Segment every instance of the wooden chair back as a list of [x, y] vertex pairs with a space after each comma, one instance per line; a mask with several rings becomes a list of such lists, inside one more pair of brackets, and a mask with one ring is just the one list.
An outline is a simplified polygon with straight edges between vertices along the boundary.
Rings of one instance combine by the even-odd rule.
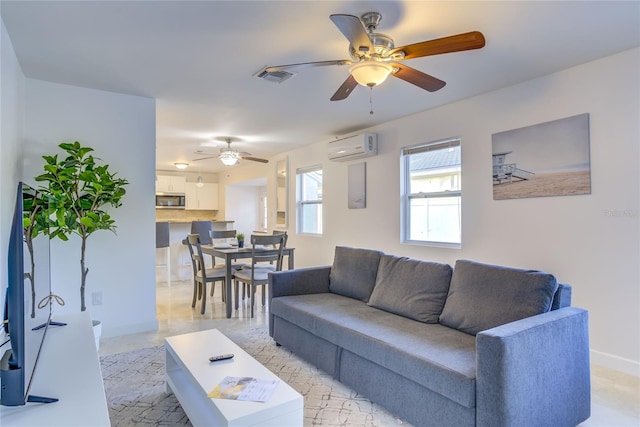
[[204, 257], [202, 253], [200, 235], [198, 234], [187, 234], [187, 241], [192, 261], [192, 265], [194, 270], [194, 276], [200, 271], [205, 271]]
[[[252, 234], [250, 239], [252, 254], [252, 268], [257, 264], [266, 262], [271, 263], [275, 263], [275, 270], [278, 271], [282, 270], [284, 244], [285, 238], [285, 234], [265, 235]], [[275, 253], [272, 251], [266, 252], [262, 249], [275, 249]]]
[[208, 232], [212, 240], [213, 239], [222, 239], [235, 238], [237, 233], [236, 230], [212, 230]]

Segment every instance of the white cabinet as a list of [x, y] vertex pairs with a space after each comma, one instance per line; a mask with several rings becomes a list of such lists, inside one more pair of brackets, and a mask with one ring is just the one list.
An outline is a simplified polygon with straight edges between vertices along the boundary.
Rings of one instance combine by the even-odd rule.
[[188, 182], [185, 187], [186, 205], [186, 209], [191, 210], [219, 210], [218, 199], [218, 183], [204, 183], [202, 187], [198, 187], [195, 183]]
[[195, 183], [185, 183], [185, 208], [189, 210], [197, 209], [198, 203], [198, 188]]
[[[0, 423], [3, 427], [49, 426], [110, 426], [108, 408], [104, 390], [104, 386], [89, 311], [75, 313], [55, 314], [54, 320], [67, 323], [62, 327], [51, 327], [47, 334], [30, 390], [31, 394], [57, 398], [58, 402], [47, 404], [30, 403], [20, 406], [0, 406]], [[31, 327], [42, 323], [42, 319], [28, 319], [25, 323], [29, 326], [26, 330], [27, 357], [36, 354], [42, 335], [42, 331], [32, 332]]]
[[156, 193], [185, 193], [185, 189], [186, 179], [184, 176], [179, 176], [157, 175], [156, 184]]

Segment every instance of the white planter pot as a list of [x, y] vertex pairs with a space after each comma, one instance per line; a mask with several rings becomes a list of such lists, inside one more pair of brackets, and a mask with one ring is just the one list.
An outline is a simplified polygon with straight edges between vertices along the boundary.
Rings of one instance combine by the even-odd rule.
[[92, 323], [93, 325], [93, 329], [95, 340], [96, 349], [99, 351], [99, 343], [102, 330], [102, 326], [101, 321], [95, 320], [93, 320]]

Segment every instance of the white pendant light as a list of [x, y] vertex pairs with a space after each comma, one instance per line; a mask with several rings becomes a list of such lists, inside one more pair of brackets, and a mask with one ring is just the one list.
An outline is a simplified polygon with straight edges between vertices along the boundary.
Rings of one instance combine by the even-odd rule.
[[201, 188], [204, 186], [204, 181], [202, 176], [200, 174], [197, 178], [195, 186]]
[[388, 76], [392, 71], [393, 67], [385, 63], [373, 60], [369, 60], [357, 63], [350, 67], [349, 72], [359, 84], [368, 87], [373, 87], [378, 85], [385, 81]]

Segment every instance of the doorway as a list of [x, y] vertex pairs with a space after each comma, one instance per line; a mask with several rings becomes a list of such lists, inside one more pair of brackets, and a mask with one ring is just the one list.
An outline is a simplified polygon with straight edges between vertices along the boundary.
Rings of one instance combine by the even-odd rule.
[[267, 203], [267, 182], [266, 178], [260, 178], [254, 180], [231, 184], [226, 185], [225, 194], [225, 219], [235, 221], [234, 225], [237, 232], [244, 233], [247, 239], [255, 231], [266, 231], [267, 227], [266, 221]]

